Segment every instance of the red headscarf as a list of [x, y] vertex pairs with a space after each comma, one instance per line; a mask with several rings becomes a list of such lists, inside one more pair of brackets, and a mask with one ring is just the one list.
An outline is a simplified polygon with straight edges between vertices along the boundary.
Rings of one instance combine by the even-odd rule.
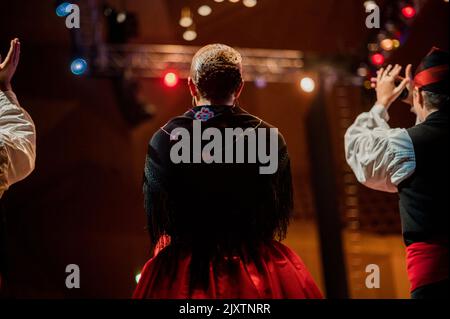
[[414, 81], [415, 86], [423, 90], [440, 94], [448, 94], [449, 88], [449, 53], [442, 50], [434, 46], [421, 62], [416, 71]]

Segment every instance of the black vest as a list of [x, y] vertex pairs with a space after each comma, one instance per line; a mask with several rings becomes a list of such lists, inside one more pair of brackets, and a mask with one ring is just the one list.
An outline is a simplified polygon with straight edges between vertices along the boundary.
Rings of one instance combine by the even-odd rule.
[[424, 122], [407, 130], [413, 143], [416, 161], [416, 169], [413, 175], [401, 183], [398, 188], [400, 197], [400, 211], [404, 241], [408, 245], [417, 242], [432, 240], [448, 240], [449, 222], [449, 186], [450, 182], [449, 175], [449, 129], [447, 112], [438, 111], [429, 115]]

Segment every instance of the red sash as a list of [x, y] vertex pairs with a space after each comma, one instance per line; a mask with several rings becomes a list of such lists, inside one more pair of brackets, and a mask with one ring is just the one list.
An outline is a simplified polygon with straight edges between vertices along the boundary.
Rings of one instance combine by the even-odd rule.
[[448, 245], [447, 243], [431, 242], [417, 242], [419, 243], [414, 243], [408, 246], [406, 250], [407, 256], [407, 269], [409, 280], [411, 284], [411, 292], [422, 286], [438, 282], [449, 278], [449, 256]]

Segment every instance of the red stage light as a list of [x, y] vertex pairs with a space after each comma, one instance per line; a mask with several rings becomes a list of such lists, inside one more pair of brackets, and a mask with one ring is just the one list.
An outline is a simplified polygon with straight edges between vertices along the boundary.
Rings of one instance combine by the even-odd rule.
[[376, 53], [372, 55], [371, 58], [370, 57], [372, 63], [377, 66], [383, 65], [385, 60], [384, 56], [380, 53]]
[[404, 7], [400, 10], [405, 18], [409, 19], [413, 18], [416, 14], [416, 11], [414, 7], [410, 5], [408, 5]]
[[172, 72], [169, 72], [165, 74], [164, 79], [164, 84], [168, 87], [175, 87], [178, 83], [179, 80], [177, 75], [176, 74]]

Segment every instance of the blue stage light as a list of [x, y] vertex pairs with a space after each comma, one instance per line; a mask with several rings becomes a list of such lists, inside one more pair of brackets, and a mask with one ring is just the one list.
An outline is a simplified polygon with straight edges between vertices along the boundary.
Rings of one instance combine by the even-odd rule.
[[64, 2], [59, 5], [58, 5], [56, 9], [56, 13], [58, 17], [63, 17], [67, 15], [68, 15], [69, 12], [66, 11], [66, 8], [72, 3]]
[[71, 64], [71, 72], [76, 75], [82, 75], [86, 71], [88, 66], [86, 60], [85, 60], [81, 58], [76, 58], [78, 59], [73, 60]]

